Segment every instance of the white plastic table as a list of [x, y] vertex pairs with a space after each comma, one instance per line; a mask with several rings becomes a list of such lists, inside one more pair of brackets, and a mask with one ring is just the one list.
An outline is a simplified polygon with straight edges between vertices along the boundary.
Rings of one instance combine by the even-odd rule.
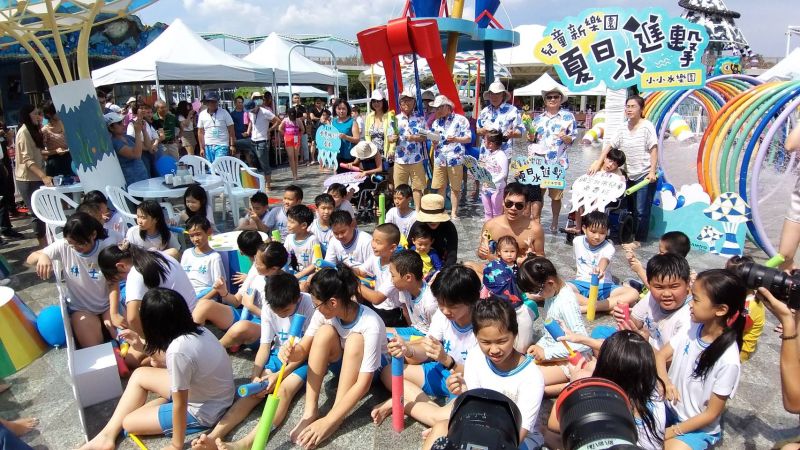
[[[128, 186], [127, 191], [132, 196], [142, 198], [175, 198], [182, 197], [187, 187], [181, 187], [175, 188], [164, 184], [164, 177], [158, 177], [137, 182]], [[223, 181], [221, 177], [216, 175], [203, 174], [195, 177], [195, 182], [199, 183], [207, 192], [223, 185]]]
[[82, 198], [83, 190], [82, 184], [79, 182], [67, 185], [55, 186], [47, 187], [49, 186], [42, 186], [43, 189], [51, 189], [57, 192], [62, 194], [71, 196], [76, 203], [80, 203]]

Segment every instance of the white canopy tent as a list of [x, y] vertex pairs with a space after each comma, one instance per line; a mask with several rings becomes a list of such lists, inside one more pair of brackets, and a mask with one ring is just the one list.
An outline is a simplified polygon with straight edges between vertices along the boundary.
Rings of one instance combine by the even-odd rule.
[[176, 19], [165, 31], [145, 48], [123, 60], [105, 67], [92, 71], [92, 78], [95, 86], [129, 83], [138, 83], [155, 82], [157, 86], [161, 83], [178, 84], [201, 83], [205, 84], [224, 83], [240, 83], [265, 84], [273, 82], [273, 69], [240, 59], [226, 53], [205, 40], [191, 30], [180, 19]]
[[778, 80], [783, 81], [800, 80], [800, 47], [793, 50], [789, 55], [777, 64], [760, 75], [757, 78], [764, 81], [773, 81]]
[[289, 81], [288, 73], [291, 69], [291, 82], [300, 84], [347, 85], [347, 75], [336, 70], [317, 63], [303, 56], [301, 47], [291, 49], [296, 45], [281, 38], [277, 33], [273, 32], [243, 60], [261, 66], [273, 68], [276, 72], [276, 82], [283, 85]]
[[546, 72], [535, 81], [528, 85], [515, 89], [513, 93], [516, 96], [539, 96], [543, 90], [552, 88], [555, 86], [559, 86], [566, 91], [568, 96], [605, 96], [607, 88], [602, 81], [598, 86], [585, 91], [575, 92], [568, 90], [564, 86], [557, 82], [548, 74]]
[[[311, 86], [297, 85], [292, 85], [292, 94], [299, 94], [301, 98], [313, 98], [317, 97], [324, 98], [328, 98], [330, 94], [326, 91]], [[279, 86], [278, 89], [279, 95], [282, 97], [287, 97], [291, 94], [288, 86]]]

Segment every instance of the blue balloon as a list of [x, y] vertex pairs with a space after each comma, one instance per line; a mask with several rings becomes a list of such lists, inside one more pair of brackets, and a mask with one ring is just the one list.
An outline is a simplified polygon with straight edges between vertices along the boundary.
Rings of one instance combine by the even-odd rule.
[[177, 168], [177, 160], [173, 157], [168, 155], [164, 155], [157, 160], [155, 165], [159, 176], [164, 176], [171, 173], [175, 172]]
[[669, 183], [663, 183], [660, 189], [662, 191], [669, 191], [673, 196], [677, 193], [676, 192], [673, 185]]
[[681, 208], [685, 203], [685, 196], [681, 195], [680, 194], [677, 198], [677, 202], [675, 208], [676, 209]]
[[66, 334], [59, 306], [55, 305], [50, 305], [42, 310], [37, 317], [36, 322], [37, 328], [44, 341], [51, 346], [60, 347], [66, 345]]

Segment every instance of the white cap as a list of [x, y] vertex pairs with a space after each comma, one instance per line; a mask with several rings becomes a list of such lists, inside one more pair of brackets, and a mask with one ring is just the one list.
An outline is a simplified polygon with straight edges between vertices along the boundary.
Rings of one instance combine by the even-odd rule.
[[436, 96], [431, 106], [431, 107], [436, 108], [443, 106], [449, 106], [454, 109], [454, 104], [449, 98], [444, 95], [439, 95], [437, 96]]

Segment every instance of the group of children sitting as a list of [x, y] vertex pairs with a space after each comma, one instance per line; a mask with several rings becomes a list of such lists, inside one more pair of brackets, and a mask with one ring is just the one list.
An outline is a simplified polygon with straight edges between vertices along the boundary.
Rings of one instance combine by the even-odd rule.
[[[170, 227], [158, 202], [145, 200], [137, 206], [137, 225], [129, 228], [98, 191], [90, 193], [64, 226], [63, 237], [27, 259], [43, 279], [53, 274], [53, 261], [60, 262], [69, 296], [70, 317], [77, 342], [86, 348], [110, 338], [125, 340], [130, 348], [124, 360], [134, 371], [110, 421], [85, 448], [113, 448], [121, 430], [140, 435], [171, 434], [174, 448], [181, 448], [188, 433], [204, 432], [191, 442], [193, 448], [250, 448], [256, 429], [235, 443], [222, 440], [274, 389], [281, 366], [287, 364], [273, 427], [283, 423], [294, 396], [305, 388], [303, 417], [290, 431], [291, 440], [305, 448], [314, 448], [331, 436], [378, 379], [391, 390], [390, 357], [404, 357], [404, 408], [407, 415], [436, 430], [449, 418], [453, 398], [468, 389], [489, 388], [507, 395], [522, 411], [521, 448], [560, 447], [558, 419], [552, 412], [546, 430], [537, 426], [542, 397], [557, 395], [568, 382], [593, 374], [617, 382], [630, 398], [641, 448], [705, 448], [721, 438], [720, 418], [726, 402], [737, 390], [741, 361], [750, 357], [761, 329], [754, 324], [759, 302], [749, 299], [743, 282], [727, 269], [704, 271], [693, 280], [687, 259], [689, 240], [680, 232], [662, 236], [658, 253], [643, 267], [630, 248], [625, 254], [647, 293], [616, 283], [609, 269], [616, 248], [607, 240], [608, 220], [603, 212], [588, 213], [581, 223], [583, 235], [575, 239], [576, 278], [568, 282], [545, 256], [519, 257], [519, 245], [511, 235], [496, 240], [496, 257], [481, 274], [459, 263], [444, 267], [434, 251], [431, 227], [415, 219], [410, 186], [397, 185], [388, 219], [371, 233], [358, 229], [343, 186], [335, 186], [315, 197], [313, 209], [303, 204], [303, 191], [295, 186], [286, 187], [281, 204], [270, 209], [265, 193], [253, 195], [247, 215], [239, 221], [238, 251], [252, 263], [246, 273], [226, 274], [222, 258], [208, 243], [215, 229], [206, 193], [191, 186], [184, 197], [183, 232], [191, 245], [180, 253], [176, 229]], [[234, 375], [225, 349], [234, 353], [245, 347], [256, 351], [250, 376], [254, 382], [268, 381], [268, 388], [257, 395], [234, 399]], [[596, 327], [590, 337], [584, 319], [592, 274], [600, 277], [598, 311], [610, 311], [618, 326]], [[323, 415], [318, 404], [322, 381], [329, 370], [339, 377], [333, 406]], [[546, 332], [534, 343], [535, 320], [556, 320], [567, 333], [557, 341]], [[297, 313], [306, 317], [299, 341], [289, 347], [290, 324]], [[392, 414], [390, 399], [371, 410], [376, 425]], [[224, 333], [219, 340], [203, 326], [209, 322]], [[561, 340], [582, 356], [578, 364]], [[746, 323], [751, 345], [741, 347]], [[161, 399], [146, 404], [148, 392]], [[275, 231], [281, 235], [272, 239], [261, 234]], [[426, 447], [437, 437], [435, 432], [427, 436]]]

